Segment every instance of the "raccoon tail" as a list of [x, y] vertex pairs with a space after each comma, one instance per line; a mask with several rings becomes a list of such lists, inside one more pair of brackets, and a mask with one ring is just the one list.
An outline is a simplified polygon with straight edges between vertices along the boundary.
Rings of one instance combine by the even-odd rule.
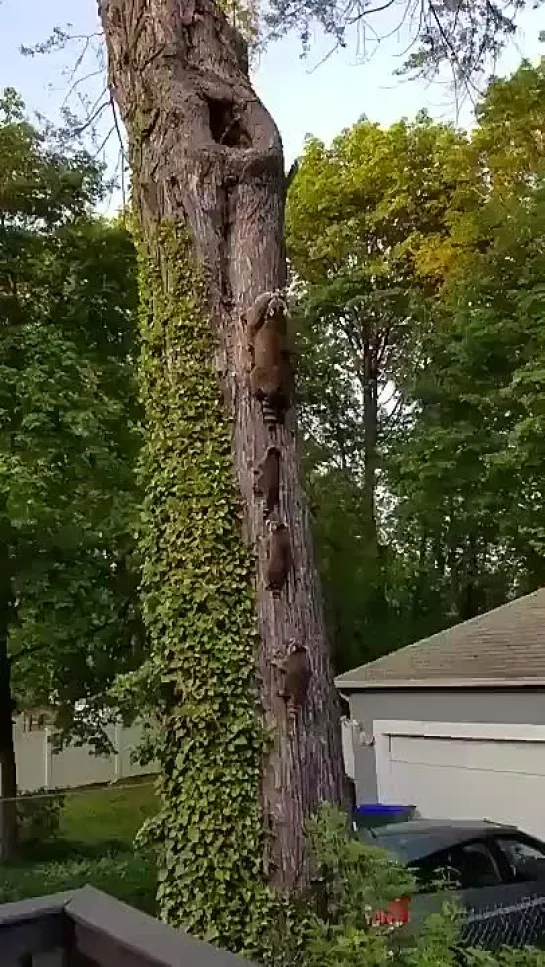
[[262, 413], [264, 422], [270, 432], [274, 432], [276, 426], [282, 423], [278, 410], [266, 399], [262, 399]]

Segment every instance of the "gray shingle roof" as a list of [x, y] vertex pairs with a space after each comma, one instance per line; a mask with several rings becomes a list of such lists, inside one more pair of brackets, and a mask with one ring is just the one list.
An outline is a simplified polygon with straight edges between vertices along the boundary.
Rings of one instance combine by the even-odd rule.
[[336, 684], [342, 690], [375, 687], [404, 687], [417, 685], [470, 685], [545, 684], [545, 587], [537, 591], [415, 643], [337, 677]]

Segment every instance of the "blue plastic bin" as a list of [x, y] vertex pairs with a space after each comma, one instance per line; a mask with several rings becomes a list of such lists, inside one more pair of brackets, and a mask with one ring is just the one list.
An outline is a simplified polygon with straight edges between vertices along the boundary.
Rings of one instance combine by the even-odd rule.
[[381, 804], [373, 803], [371, 804], [362, 804], [356, 807], [355, 812], [355, 820], [357, 825], [369, 828], [395, 823], [408, 821], [414, 817], [416, 811], [416, 807], [412, 806], [393, 804]]

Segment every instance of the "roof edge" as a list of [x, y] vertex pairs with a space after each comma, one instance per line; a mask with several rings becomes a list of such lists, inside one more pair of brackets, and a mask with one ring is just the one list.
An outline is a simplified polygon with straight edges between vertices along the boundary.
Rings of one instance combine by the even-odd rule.
[[340, 691], [388, 690], [413, 689], [450, 688], [456, 689], [467, 688], [475, 689], [482, 688], [518, 688], [545, 687], [545, 679], [539, 678], [528, 678], [506, 679], [485, 678], [481, 679], [474, 678], [462, 679], [458, 678], [444, 679], [439, 678], [387, 680], [353, 679], [340, 675], [334, 679], [336, 688]]

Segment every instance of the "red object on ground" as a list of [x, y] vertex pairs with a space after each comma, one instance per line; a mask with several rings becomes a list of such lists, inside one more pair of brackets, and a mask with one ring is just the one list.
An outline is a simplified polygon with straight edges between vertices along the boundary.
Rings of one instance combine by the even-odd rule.
[[386, 909], [377, 911], [374, 915], [372, 919], [373, 924], [383, 926], [401, 926], [409, 922], [410, 914], [410, 901], [409, 897], [404, 897], [390, 904]]

